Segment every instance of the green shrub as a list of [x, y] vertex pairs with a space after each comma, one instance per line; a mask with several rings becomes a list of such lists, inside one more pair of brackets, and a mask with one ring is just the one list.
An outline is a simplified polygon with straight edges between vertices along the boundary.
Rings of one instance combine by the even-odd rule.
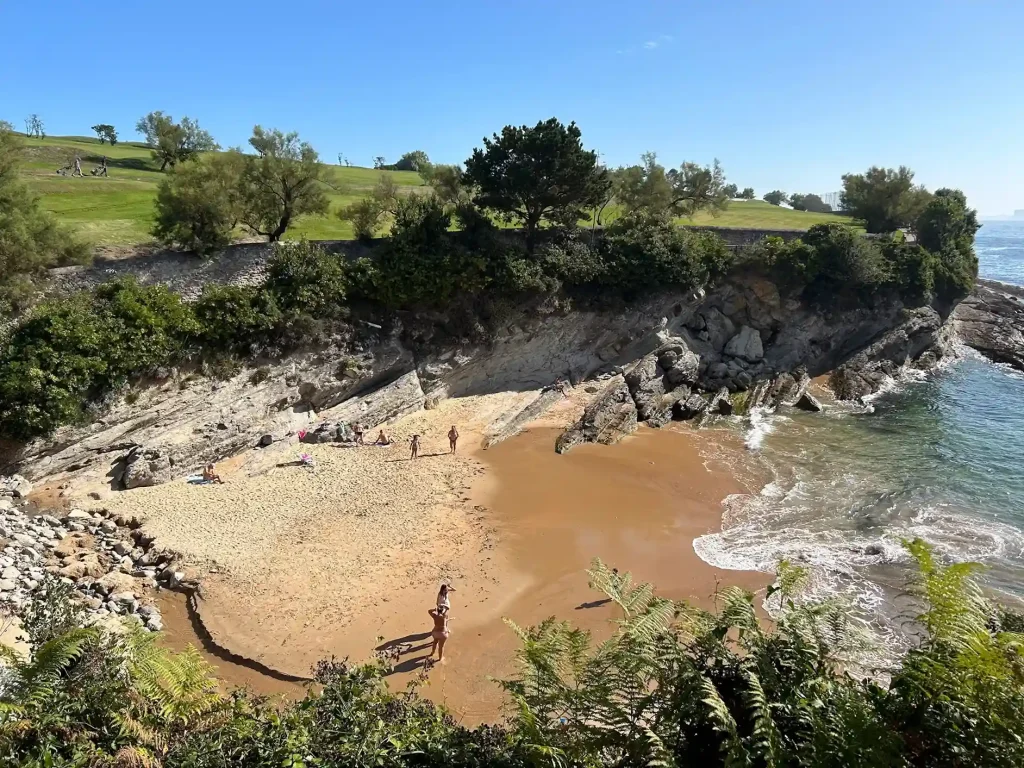
[[212, 284], [206, 286], [194, 306], [194, 313], [201, 329], [199, 335], [204, 348], [213, 351], [244, 353], [256, 353], [274, 340], [281, 320], [281, 312], [270, 292], [257, 288]]
[[321, 246], [304, 240], [300, 242], [288, 242], [276, 244], [274, 254], [267, 264], [266, 290], [272, 293], [278, 307], [285, 313], [300, 313], [319, 318], [335, 318], [343, 315], [348, 285], [343, 257], [329, 252]]
[[170, 247], [180, 247], [203, 256], [222, 249], [231, 242], [233, 231], [238, 222], [240, 213], [238, 189], [241, 173], [241, 156], [235, 152], [198, 159], [194, 162], [177, 164], [159, 184], [155, 202], [156, 207], [153, 234], [157, 240]]
[[939, 296], [948, 301], [955, 301], [967, 295], [973, 288], [978, 272], [978, 263], [973, 246], [975, 234], [980, 227], [975, 210], [968, 208], [965, 195], [959, 190], [939, 189], [934, 195], [917, 220], [917, 233], [920, 244], [937, 256], [936, 275], [936, 285]]
[[474, 296], [487, 286], [487, 262], [481, 255], [462, 244], [450, 234], [451, 216], [442, 202], [433, 197], [411, 196], [398, 201], [392, 236], [379, 247], [375, 260], [370, 298], [390, 308], [444, 307], [458, 295]]
[[609, 229], [600, 249], [605, 266], [597, 284], [630, 300], [666, 290], [688, 290], [707, 284], [714, 273], [718, 273], [727, 261], [724, 248], [717, 237], [690, 232], [675, 225], [664, 217], [634, 213], [617, 220]]
[[143, 287], [129, 277], [103, 285], [93, 294], [85, 293], [41, 304], [14, 330], [0, 357], [0, 433], [21, 440], [50, 432], [60, 425], [82, 421], [87, 404], [160, 365], [165, 365], [185, 355], [199, 327], [190, 307], [165, 287]]
[[89, 262], [91, 249], [59, 224], [53, 216], [39, 207], [37, 198], [24, 183], [19, 174], [22, 155], [22, 139], [0, 123], [0, 316], [27, 306], [48, 268]]

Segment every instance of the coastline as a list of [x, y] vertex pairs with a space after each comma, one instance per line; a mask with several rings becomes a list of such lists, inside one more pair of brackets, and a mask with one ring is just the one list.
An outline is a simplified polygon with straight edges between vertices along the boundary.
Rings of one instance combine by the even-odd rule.
[[[766, 574], [716, 569], [698, 558], [692, 543], [698, 536], [721, 529], [724, 498], [745, 491], [726, 462], [706, 458], [700, 449], [711, 441], [722, 456], [744, 451], [740, 438], [724, 430], [642, 429], [615, 446], [583, 445], [560, 457], [552, 449], [560, 428], [579, 411], [580, 403], [566, 399], [519, 435], [485, 450], [477, 428], [482, 403], [456, 402], [404, 419], [393, 427], [396, 434], [445, 423], [457, 411], [470, 427], [462, 430], [467, 455], [457, 459], [463, 471], [448, 479], [452, 492], [424, 511], [424, 536], [403, 539], [379, 557], [387, 566], [375, 592], [365, 577], [356, 580], [361, 599], [357, 607], [348, 601], [337, 578], [313, 567], [326, 548], [340, 543], [323, 525], [325, 510], [319, 512], [314, 529], [291, 534], [289, 547], [277, 540], [281, 562], [292, 566], [291, 586], [277, 594], [249, 574], [211, 573], [203, 577], [194, 615], [220, 648], [287, 676], [305, 677], [320, 658], [368, 659], [376, 646], [401, 643], [412, 649], [400, 657], [388, 684], [397, 689], [420, 676], [429, 644], [424, 641], [439, 578], [454, 583], [451, 638], [444, 663], [431, 668], [419, 692], [445, 705], [466, 724], [498, 720], [503, 696], [493, 679], [512, 672], [517, 641], [505, 617], [524, 627], [553, 615], [602, 636], [614, 614], [587, 585], [586, 569], [594, 556], [656, 586], [662, 595], [711, 607], [716, 590], [728, 583], [758, 591], [771, 580]], [[224, 659], [224, 654], [207, 656], [227, 685], [247, 685], [264, 694], [299, 695], [301, 684], [268, 678], [265, 685], [259, 672]], [[184, 609], [168, 613], [169, 644], [177, 648], [199, 640]], [[432, 456], [430, 462], [451, 461], [449, 456]], [[314, 521], [292, 521], [301, 528]]]

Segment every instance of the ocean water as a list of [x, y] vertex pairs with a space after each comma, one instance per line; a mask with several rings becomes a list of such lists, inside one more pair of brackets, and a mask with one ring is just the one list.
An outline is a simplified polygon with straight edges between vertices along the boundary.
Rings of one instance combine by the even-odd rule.
[[[816, 415], [792, 411], [776, 414], [756, 413], [736, 427], [744, 430], [748, 451], [742, 468], [755, 488], [770, 480], [760, 492], [727, 498], [723, 531], [698, 538], [693, 545], [700, 557], [720, 567], [770, 571], [783, 559], [808, 566], [815, 594], [843, 593], [878, 632], [900, 643], [901, 610], [911, 561], [900, 541], [918, 537], [930, 542], [946, 561], [977, 561], [987, 566], [989, 587], [1011, 599], [1024, 597], [1024, 375], [993, 364], [965, 348], [957, 360], [929, 375], [911, 371], [863, 406], [837, 404]], [[981, 276], [1024, 286], [1024, 222], [991, 222], [984, 226], [975, 239]]]

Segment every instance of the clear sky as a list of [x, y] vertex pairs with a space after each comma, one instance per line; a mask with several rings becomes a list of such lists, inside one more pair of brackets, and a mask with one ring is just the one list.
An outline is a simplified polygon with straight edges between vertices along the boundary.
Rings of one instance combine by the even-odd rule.
[[580, 124], [585, 142], [613, 166], [634, 162], [644, 150], [655, 150], [665, 164], [720, 159], [730, 180], [763, 193], [772, 189], [821, 193], [839, 190], [841, 174], [874, 164], [911, 166], [926, 187], [959, 186], [984, 215], [1024, 208], [1024, 1], [871, 0], [646, 2], [642, 0], [526, 0], [329, 2], [325, 0], [186, 0], [85, 3], [81, 0], [0, 0], [0, 117], [22, 127], [28, 113], [39, 113], [51, 135], [86, 134], [95, 122], [113, 123], [124, 138], [133, 138], [136, 119], [152, 109], [197, 118], [223, 146], [244, 144], [254, 124], [297, 131], [333, 163], [341, 151], [355, 164], [368, 165], [377, 154], [392, 161], [405, 151], [423, 148], [436, 162], [460, 162], [488, 135], [508, 123], [531, 123], [553, 115]]

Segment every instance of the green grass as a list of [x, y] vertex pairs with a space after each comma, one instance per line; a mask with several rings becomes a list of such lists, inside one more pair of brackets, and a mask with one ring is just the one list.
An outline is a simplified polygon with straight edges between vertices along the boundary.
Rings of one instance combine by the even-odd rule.
[[[127, 247], [152, 244], [153, 203], [158, 183], [163, 176], [146, 146], [135, 142], [122, 142], [112, 146], [87, 137], [49, 137], [44, 140], [26, 138], [24, 177], [40, 198], [43, 205], [97, 246]], [[290, 239], [352, 239], [352, 226], [335, 215], [342, 207], [365, 196], [383, 173], [374, 169], [330, 165], [332, 188], [327, 189], [332, 211], [325, 217], [301, 217], [285, 236]], [[784, 209], [761, 201], [733, 202], [718, 218], [703, 213], [690, 220], [681, 220], [683, 225], [708, 225], [734, 228], [805, 229], [817, 223], [834, 221], [850, 223], [849, 219], [829, 214], [815, 214]], [[414, 172], [385, 172], [405, 191], [411, 193], [423, 185], [422, 179]], [[56, 170], [73, 159], [76, 152], [81, 156], [85, 178], [70, 178], [57, 175]], [[89, 173], [102, 156], [107, 156], [109, 178], [93, 178]]]

